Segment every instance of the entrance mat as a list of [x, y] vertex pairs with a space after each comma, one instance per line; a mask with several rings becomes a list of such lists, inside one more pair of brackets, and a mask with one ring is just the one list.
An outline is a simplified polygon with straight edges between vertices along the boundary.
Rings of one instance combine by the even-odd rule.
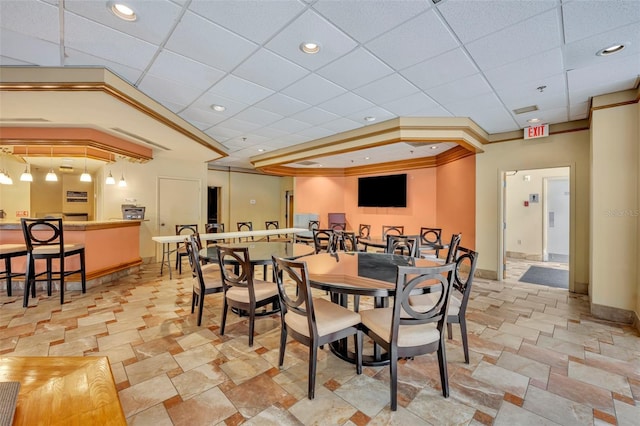
[[529, 268], [519, 280], [519, 281], [559, 288], [563, 288], [568, 289], [569, 271], [565, 270], [550, 268], [535, 266], [530, 266]]

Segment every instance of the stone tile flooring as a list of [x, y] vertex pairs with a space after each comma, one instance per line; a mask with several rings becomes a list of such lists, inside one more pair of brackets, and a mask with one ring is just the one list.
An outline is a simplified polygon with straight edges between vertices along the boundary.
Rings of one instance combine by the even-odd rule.
[[0, 296], [0, 354], [10, 356], [108, 356], [127, 420], [131, 425], [235, 425], [239, 424], [272, 425], [326, 424], [349, 425], [459, 425], [463, 424], [534, 425], [640, 425], [640, 336], [631, 326], [598, 320], [590, 315], [587, 297], [554, 288], [525, 284], [512, 280], [498, 282], [476, 278], [468, 311], [471, 362], [464, 365], [458, 326], [454, 326], [454, 339], [446, 342], [451, 396], [446, 399], [441, 396], [436, 358], [432, 354], [399, 363], [399, 409], [393, 413], [389, 410], [388, 367], [365, 367], [363, 375], [356, 375], [354, 366], [338, 359], [326, 348], [319, 353], [315, 400], [306, 399], [308, 349], [294, 341], [288, 343], [284, 369], [278, 369], [279, 316], [258, 318], [254, 348], [247, 347], [247, 320], [230, 313], [225, 336], [220, 336], [221, 294], [207, 296], [202, 327], [197, 327], [195, 315], [190, 314], [191, 280], [187, 272], [173, 280], [158, 276], [159, 265], [145, 265], [140, 272], [107, 285], [91, 288], [85, 295], [69, 290], [66, 304], [60, 305], [56, 293], [49, 299], [40, 290], [28, 309], [23, 309], [21, 298]]

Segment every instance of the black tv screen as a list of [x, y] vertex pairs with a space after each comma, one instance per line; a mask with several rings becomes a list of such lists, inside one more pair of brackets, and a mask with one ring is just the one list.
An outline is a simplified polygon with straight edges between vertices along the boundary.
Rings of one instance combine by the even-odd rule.
[[358, 179], [358, 207], [406, 207], [407, 178], [406, 174], [368, 177], [362, 177]]

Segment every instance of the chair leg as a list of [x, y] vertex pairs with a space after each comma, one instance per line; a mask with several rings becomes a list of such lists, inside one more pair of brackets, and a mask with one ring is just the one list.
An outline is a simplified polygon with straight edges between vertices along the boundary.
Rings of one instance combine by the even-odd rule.
[[60, 304], [64, 304], [64, 294], [65, 280], [65, 276], [64, 269], [65, 271], [64, 264], [65, 259], [63, 256], [60, 260]]
[[11, 267], [11, 258], [7, 257], [6, 259], [5, 257], [5, 266], [6, 280], [7, 292], [7, 296], [12, 296]]
[[200, 294], [198, 300], [199, 304], [198, 305], [198, 313], [197, 326], [201, 326], [203, 313], [204, 303], [204, 298], [205, 300], [204, 294]]
[[51, 298], [52, 292], [52, 261], [50, 258], [46, 260], [47, 274], [47, 296]]
[[251, 306], [250, 310], [249, 311], [249, 347], [253, 346], [254, 331], [255, 321], [255, 306]]
[[466, 320], [463, 315], [460, 319], [460, 324], [461, 334], [463, 346], [464, 355], [466, 364], [469, 364], [469, 357], [468, 340], [466, 322]]
[[198, 295], [195, 291], [192, 292], [192, 296], [191, 313], [193, 314], [195, 310], [195, 304], [197, 303]]
[[354, 295], [354, 310], [356, 313], [359, 312], [359, 309], [360, 295]]
[[316, 376], [317, 354], [317, 347], [315, 343], [309, 345], [309, 367], [308, 372], [309, 370], [308, 387], [308, 398], [313, 401], [315, 394], [315, 382]]
[[439, 368], [441, 379], [442, 392], [444, 397], [446, 398], [449, 396], [448, 375], [448, 371], [446, 361], [445, 346], [444, 339], [440, 338], [440, 346], [437, 351], [438, 358]]
[[447, 331], [448, 339], [451, 340], [452, 338], [452, 323], [448, 322], [447, 323]]
[[358, 330], [355, 335], [355, 340], [356, 340], [355, 344], [356, 356], [356, 370], [358, 375], [362, 374], [362, 362], [363, 340], [363, 333], [359, 330]]
[[228, 309], [228, 305], [227, 300], [225, 295], [223, 302], [223, 310], [221, 322], [220, 335], [224, 335], [227, 313]]
[[[32, 284], [31, 283], [35, 270], [33, 264], [33, 260], [30, 254], [27, 254], [26, 260], [25, 273], [25, 284], [23, 300], [23, 308], [27, 308], [28, 304], [29, 294], [30, 288]], [[35, 281], [32, 286], [35, 287]]]
[[286, 348], [287, 334], [286, 326], [282, 323], [281, 328], [280, 344], [279, 353], [279, 368], [282, 368], [284, 363], [285, 349]]
[[83, 249], [80, 253], [81, 274], [81, 279], [82, 293], [85, 294], [86, 292], [86, 277], [85, 256], [85, 252]]
[[398, 372], [397, 361], [397, 353], [392, 350], [389, 351], [390, 363], [390, 405], [391, 411], [397, 411], [397, 376]]

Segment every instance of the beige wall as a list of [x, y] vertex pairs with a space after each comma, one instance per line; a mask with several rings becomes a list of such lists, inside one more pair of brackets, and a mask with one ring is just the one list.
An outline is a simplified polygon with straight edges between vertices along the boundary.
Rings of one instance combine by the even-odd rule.
[[[506, 178], [507, 184], [507, 195], [505, 200], [507, 228], [505, 232], [505, 244], [507, 252], [520, 254], [532, 260], [543, 260], [543, 250], [544, 178], [555, 177], [569, 177], [569, 168], [549, 168], [531, 170], [519, 170], [514, 174], [508, 174]], [[539, 194], [539, 202], [525, 206], [523, 201], [528, 201], [530, 194]], [[529, 176], [529, 180], [525, 180], [525, 176]]]
[[[278, 220], [281, 227], [285, 227], [285, 192], [293, 190], [293, 179], [289, 177], [280, 177], [249, 173], [208, 170], [207, 185], [221, 187], [221, 222], [225, 224], [225, 231], [237, 231], [236, 223], [240, 221], [252, 221], [254, 229], [265, 229], [265, 221]], [[255, 204], [252, 204], [251, 200], [255, 200]]]
[[[27, 211], [31, 214], [30, 196], [29, 198], [31, 184], [26, 182], [21, 182], [19, 178], [24, 169], [24, 163], [20, 163], [10, 156], [0, 156], [0, 169], [8, 170], [13, 180], [13, 185], [0, 185], [0, 209], [4, 210], [6, 215], [4, 220], [16, 221], [16, 211]], [[43, 174], [42, 179], [45, 179]]]
[[501, 269], [499, 253], [502, 249], [500, 226], [501, 220], [501, 176], [505, 171], [557, 167], [571, 167], [571, 213], [572, 211], [570, 246], [570, 287], [571, 291], [586, 292], [589, 279], [589, 174], [589, 131], [579, 131], [552, 135], [546, 138], [527, 140], [521, 140], [485, 145], [485, 152], [476, 156], [476, 249], [481, 255], [478, 260], [478, 269], [488, 276], [497, 277]]
[[[627, 320], [632, 320], [634, 309], [638, 314], [638, 220], [639, 212], [638, 181], [639, 154], [638, 103], [595, 109], [592, 114], [591, 136], [592, 166], [591, 231], [591, 256], [594, 260], [591, 265], [590, 292], [593, 311], [598, 315], [621, 320], [616, 315], [624, 315], [623, 310], [629, 314]], [[616, 102], [615, 96], [607, 96], [594, 99], [594, 106]], [[615, 312], [609, 308], [614, 308], [622, 311]]]

